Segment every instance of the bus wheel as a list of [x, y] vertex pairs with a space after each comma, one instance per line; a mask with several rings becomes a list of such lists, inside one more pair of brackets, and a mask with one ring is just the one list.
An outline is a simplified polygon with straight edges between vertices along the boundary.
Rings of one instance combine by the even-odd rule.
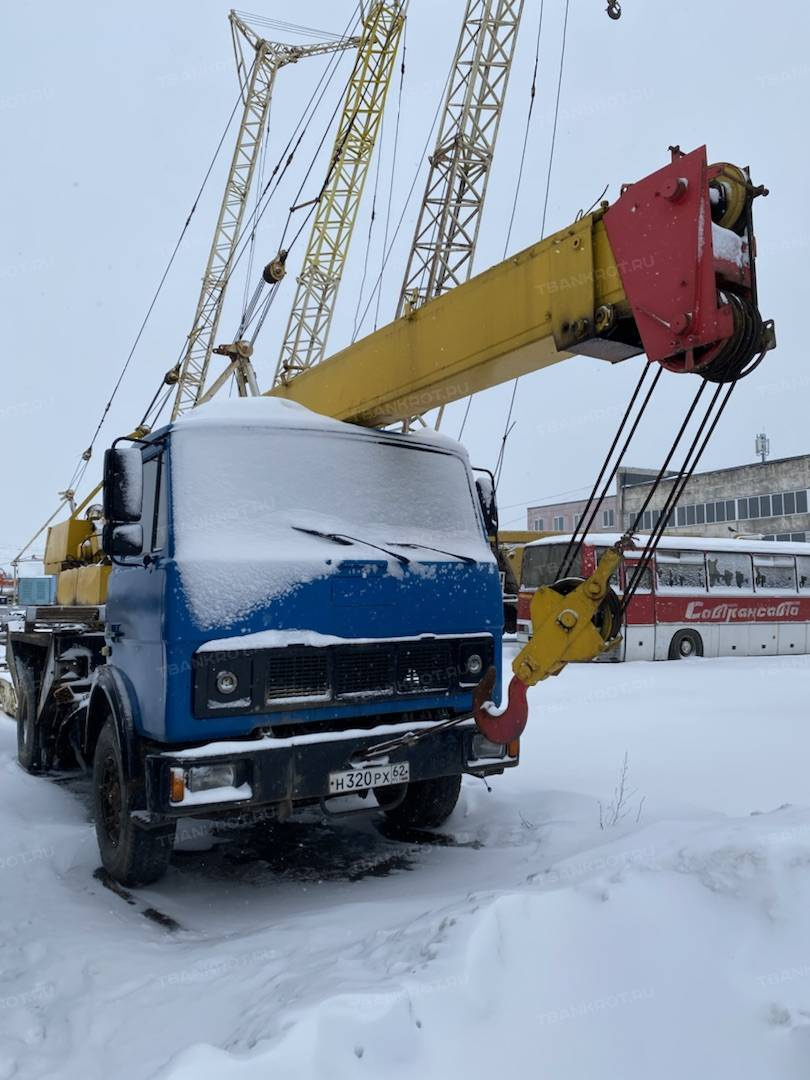
[[31, 668], [17, 660], [17, 684], [18, 695], [16, 715], [17, 727], [17, 751], [19, 764], [28, 772], [34, 774], [42, 771], [41, 727], [36, 723], [37, 689], [35, 678]]
[[670, 644], [668, 656], [669, 660], [685, 659], [694, 656], [703, 656], [704, 652], [702, 639], [697, 632], [689, 630], [681, 630], [674, 635]]
[[95, 751], [93, 767], [93, 797], [96, 834], [103, 866], [110, 876], [124, 886], [146, 885], [156, 881], [166, 872], [171, 858], [176, 825], [174, 821], [157, 828], [144, 828], [131, 817], [133, 780], [127, 775], [119, 743], [118, 733], [112, 717], [108, 717], [100, 734]]

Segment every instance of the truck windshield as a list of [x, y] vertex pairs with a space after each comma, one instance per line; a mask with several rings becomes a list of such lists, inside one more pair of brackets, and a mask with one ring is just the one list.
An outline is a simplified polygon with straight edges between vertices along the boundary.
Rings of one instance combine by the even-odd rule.
[[255, 557], [270, 541], [300, 555], [303, 544], [311, 552], [311, 543], [326, 544], [327, 540], [310, 540], [301, 530], [344, 534], [379, 545], [427, 545], [464, 556], [485, 557], [487, 549], [465, 463], [454, 454], [393, 440], [315, 430], [191, 426], [174, 430], [172, 446], [172, 484], [175, 537], [183, 554], [202, 554], [202, 545], [243, 555], [249, 549]]

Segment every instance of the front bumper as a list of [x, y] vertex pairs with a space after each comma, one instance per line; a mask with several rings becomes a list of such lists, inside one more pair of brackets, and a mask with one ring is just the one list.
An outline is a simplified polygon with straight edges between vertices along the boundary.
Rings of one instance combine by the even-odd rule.
[[[146, 754], [146, 810], [149, 815], [158, 817], [209, 816], [226, 812], [237, 813], [250, 809], [319, 801], [329, 796], [329, 773], [352, 768], [352, 758], [361, 757], [363, 750], [409, 731], [430, 728], [432, 723], [382, 725], [354, 736], [344, 732], [302, 736], [285, 739], [266, 738], [208, 744], [204, 747]], [[460, 725], [431, 734], [410, 747], [403, 747], [385, 756], [388, 763], [409, 762], [411, 782], [464, 773], [480, 776], [498, 774], [519, 764], [519, 756], [498, 758], [473, 758], [473, 740], [478, 731], [471, 720]], [[226, 800], [217, 801], [215, 791], [211, 800], [194, 800], [188, 804], [171, 802], [171, 769], [238, 763], [240, 774], [239, 792], [249, 791], [249, 797], [237, 798], [230, 791]]]

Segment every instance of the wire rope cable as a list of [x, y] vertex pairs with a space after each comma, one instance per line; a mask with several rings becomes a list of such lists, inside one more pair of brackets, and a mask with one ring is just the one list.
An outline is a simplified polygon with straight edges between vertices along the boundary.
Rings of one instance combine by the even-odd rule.
[[93, 448], [128, 369], [174, 262], [206, 186], [241, 100], [241, 94], [236, 100], [218, 142], [191, 207], [150, 302], [110, 395], [105, 405], [87, 449], [82, 454], [77, 470], [81, 470], [79, 478], [74, 474], [74, 482], [70, 485], [74, 490], [83, 475], [92, 454]]
[[[552, 136], [549, 154], [543, 210], [541, 225], [541, 241], [544, 237], [550, 185], [553, 167], [563, 78], [566, 52], [568, 21], [570, 0], [565, 0], [564, 17], [561, 44], [559, 68], [553, 116]], [[516, 398], [516, 393], [519, 377], [515, 381], [502, 437], [498, 460], [500, 470], [502, 470], [505, 456], [506, 444], [509, 435], [515, 426], [512, 422], [512, 415]]]
[[412, 199], [440, 114], [453, 71], [449, 69], [434, 115], [432, 123], [419, 158], [417, 166], [390, 243], [384, 253], [380, 269], [360, 319], [361, 328], [380, 288], [386, 268]]
[[[537, 76], [539, 65], [539, 57], [545, 0], [540, 0], [538, 24], [535, 42], [535, 52], [530, 92], [530, 97], [524, 130], [520, 161], [511, 212], [503, 250], [502, 259], [506, 258], [513, 228], [522, 182], [532, 117], [536, 98]], [[468, 396], [457, 439], [462, 438], [470, 412], [473, 394]], [[502, 464], [505, 440], [508, 436], [509, 420], [505, 427], [506, 435], [502, 437], [501, 446], [498, 458], [498, 465]], [[495, 475], [497, 484], [498, 472], [496, 467]], [[512, 404], [514, 399], [513, 389]]]

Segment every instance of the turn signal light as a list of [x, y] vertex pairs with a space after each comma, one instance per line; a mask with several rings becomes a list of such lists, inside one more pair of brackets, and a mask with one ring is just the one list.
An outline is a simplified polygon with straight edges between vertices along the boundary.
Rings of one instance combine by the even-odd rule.
[[183, 802], [185, 795], [185, 782], [184, 769], [177, 767], [170, 768], [170, 801], [173, 803], [179, 803]]

